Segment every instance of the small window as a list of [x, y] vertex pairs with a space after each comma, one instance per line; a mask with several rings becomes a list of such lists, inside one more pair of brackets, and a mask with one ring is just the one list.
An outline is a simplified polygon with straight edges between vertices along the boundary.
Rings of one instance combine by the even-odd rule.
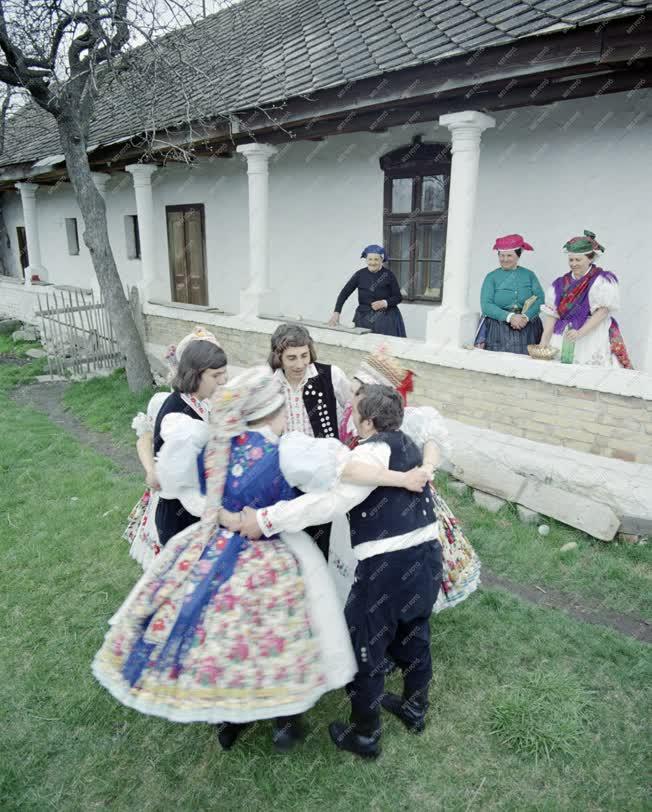
[[384, 216], [384, 241], [388, 250], [387, 263], [397, 276], [404, 298], [408, 301], [442, 302], [444, 260], [450, 175], [450, 144], [423, 143], [417, 137], [411, 145], [392, 151], [379, 160], [385, 177]]
[[138, 223], [138, 219], [136, 215], [126, 215], [124, 219], [125, 235], [127, 255], [128, 259], [141, 259], [141, 252]]
[[66, 218], [65, 221], [69, 255], [79, 255], [79, 244], [77, 222], [77, 218]]

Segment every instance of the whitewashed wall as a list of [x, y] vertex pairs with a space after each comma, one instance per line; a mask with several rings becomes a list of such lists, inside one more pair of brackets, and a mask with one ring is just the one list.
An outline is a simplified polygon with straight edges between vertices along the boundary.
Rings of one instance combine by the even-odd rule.
[[[479, 291], [485, 274], [496, 266], [492, 240], [501, 233], [520, 232], [535, 246], [535, 253], [525, 256], [524, 263], [537, 273], [544, 287], [568, 268], [560, 246], [570, 237], [590, 227], [607, 247], [603, 264], [621, 278], [622, 308], [619, 319], [636, 366], [652, 370], [652, 274], [649, 269], [650, 193], [652, 186], [652, 91], [512, 111], [497, 115], [497, 127], [483, 136], [477, 211], [473, 245], [470, 305], [479, 309]], [[383, 177], [377, 159], [387, 151], [408, 144], [417, 132], [426, 140], [449, 140], [449, 131], [430, 123], [394, 128], [385, 133], [333, 137], [321, 142], [300, 142], [284, 146], [270, 163], [270, 263], [272, 284], [280, 291], [281, 310], [286, 316], [326, 320], [332, 311], [337, 293], [353, 271], [362, 266], [359, 254], [366, 243], [382, 242]], [[165, 220], [165, 205], [200, 203], [205, 205], [209, 303], [232, 313], [239, 310], [239, 291], [247, 282], [247, 179], [244, 158], [206, 160], [193, 170], [177, 165], [160, 169], [153, 178], [156, 225], [157, 297], [170, 299], [170, 287]], [[78, 258], [67, 255], [64, 217], [80, 216], [68, 184], [38, 193], [42, 257], [52, 282], [90, 286], [94, 278], [87, 249], [81, 244]], [[140, 261], [126, 259], [123, 215], [136, 213], [131, 176], [118, 172], [108, 188], [109, 230], [121, 276], [131, 285], [139, 281]], [[410, 338], [424, 338], [427, 306], [403, 304], [402, 308]], [[16, 257], [15, 225], [23, 223], [19, 195], [2, 195], [6, 222]], [[352, 321], [355, 295], [344, 309], [343, 321]]]

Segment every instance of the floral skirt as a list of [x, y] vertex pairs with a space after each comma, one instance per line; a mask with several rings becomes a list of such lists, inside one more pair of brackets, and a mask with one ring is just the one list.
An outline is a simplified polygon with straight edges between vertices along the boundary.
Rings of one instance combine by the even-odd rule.
[[[442, 586], [432, 612], [438, 612], [457, 605], [477, 589], [480, 583], [480, 562], [472, 546], [463, 533], [458, 521], [436, 489], [431, 485], [435, 510], [438, 518], [440, 541], [442, 546], [443, 574]], [[351, 547], [349, 524], [345, 516], [336, 516], [332, 525], [329, 559], [329, 568], [341, 604], [345, 605], [353, 582], [357, 561]]]
[[127, 526], [123, 534], [123, 538], [130, 543], [130, 554], [145, 570], [160, 550], [158, 535], [155, 521], [155, 517], [158, 500], [158, 494], [147, 489], [132, 510], [129, 516]]
[[[103, 645], [92, 664], [95, 676], [121, 703], [145, 713], [181, 722], [243, 722], [296, 714], [310, 708], [325, 691], [349, 683], [357, 669], [342, 611], [333, 618], [333, 608], [339, 609], [324, 561], [306, 534], [293, 534], [293, 545], [279, 539], [251, 542], [221, 529], [206, 543], [199, 543], [195, 526], [174, 537], [148, 569], [114, 618]], [[320, 612], [321, 624], [314, 619]]]

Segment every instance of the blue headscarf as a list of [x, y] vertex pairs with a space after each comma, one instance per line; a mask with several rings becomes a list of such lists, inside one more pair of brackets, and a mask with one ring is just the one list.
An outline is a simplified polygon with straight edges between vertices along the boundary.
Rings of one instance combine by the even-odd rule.
[[369, 253], [373, 253], [381, 255], [384, 259], [386, 255], [385, 250], [381, 245], [373, 244], [366, 246], [361, 254], [361, 258], [366, 258]]

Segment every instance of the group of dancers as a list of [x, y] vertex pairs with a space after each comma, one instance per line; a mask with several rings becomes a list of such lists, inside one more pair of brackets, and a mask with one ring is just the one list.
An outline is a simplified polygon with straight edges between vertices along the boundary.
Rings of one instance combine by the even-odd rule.
[[[399, 718], [410, 732], [425, 729], [431, 676], [430, 615], [463, 601], [479, 585], [480, 561], [431, 479], [443, 456], [449, 453], [446, 425], [435, 409], [406, 407], [413, 376], [382, 348], [367, 358], [351, 381], [338, 367], [319, 363], [311, 335], [300, 325], [281, 325], [272, 336], [269, 362], [227, 381], [227, 355], [212, 334], [199, 327], [169, 351], [172, 392], [156, 394], [134, 423], [148, 488], [131, 515], [126, 532], [132, 554], [143, 566], [144, 573], [109, 624], [109, 631], [92, 665], [95, 676], [122, 704], [172, 721], [215, 723], [220, 746], [229, 750], [248, 724], [270, 718], [275, 749], [292, 750], [305, 737], [302, 715], [327, 692], [345, 687], [351, 706], [350, 719], [330, 723], [329, 734], [336, 747], [372, 759], [380, 754], [381, 707]], [[385, 692], [385, 675], [396, 667], [403, 673], [402, 694]]]

